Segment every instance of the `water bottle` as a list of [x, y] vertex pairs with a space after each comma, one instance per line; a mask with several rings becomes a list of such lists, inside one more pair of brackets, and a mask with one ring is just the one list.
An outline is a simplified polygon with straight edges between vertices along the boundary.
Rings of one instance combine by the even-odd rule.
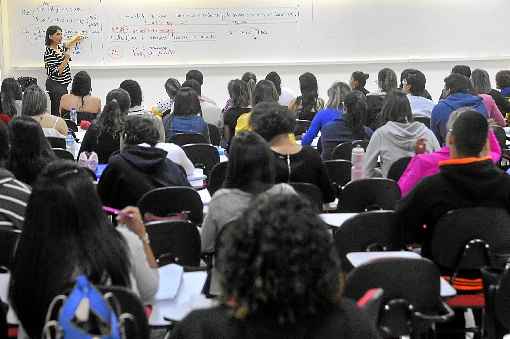
[[351, 173], [351, 181], [359, 180], [364, 178], [364, 174], [363, 163], [364, 161], [365, 151], [360, 145], [356, 145], [352, 150], [351, 159], [352, 164]]
[[66, 148], [69, 152], [75, 156], [75, 149], [76, 145], [75, 140], [73, 136], [71, 131], [69, 131], [66, 137]]
[[70, 120], [72, 120], [76, 125], [77, 123], [77, 112], [76, 108], [71, 108], [70, 115]]

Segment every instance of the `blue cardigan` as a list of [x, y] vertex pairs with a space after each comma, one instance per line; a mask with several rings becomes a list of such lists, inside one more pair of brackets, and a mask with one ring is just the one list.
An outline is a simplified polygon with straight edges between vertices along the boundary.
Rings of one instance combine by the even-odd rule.
[[341, 117], [343, 113], [342, 109], [338, 110], [331, 108], [325, 108], [317, 113], [314, 117], [308, 130], [303, 136], [301, 141], [302, 145], [310, 145], [314, 139], [318, 134], [318, 133], [324, 125], [336, 119]]

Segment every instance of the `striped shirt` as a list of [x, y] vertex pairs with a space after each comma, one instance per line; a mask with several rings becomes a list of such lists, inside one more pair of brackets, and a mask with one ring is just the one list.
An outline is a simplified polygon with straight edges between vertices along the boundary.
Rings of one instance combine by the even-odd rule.
[[66, 65], [62, 73], [63, 74], [59, 74], [58, 68], [64, 61], [64, 50], [59, 46], [58, 46], [60, 54], [53, 49], [47, 45], [44, 55], [44, 61], [47, 75], [51, 79], [63, 85], [67, 86], [72, 81], [70, 68], [69, 64]]
[[12, 227], [21, 229], [23, 226], [25, 215], [25, 211], [29, 197], [31, 193], [31, 187], [15, 179], [12, 173], [4, 169], [0, 169], [0, 227]]

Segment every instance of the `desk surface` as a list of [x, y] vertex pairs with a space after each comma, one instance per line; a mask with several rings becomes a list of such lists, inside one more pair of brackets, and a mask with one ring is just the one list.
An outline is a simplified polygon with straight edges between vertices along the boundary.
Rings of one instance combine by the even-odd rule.
[[[406, 251], [387, 251], [385, 252], [353, 252], [347, 254], [347, 258], [355, 268], [374, 259], [389, 258], [422, 258], [418, 253]], [[440, 293], [442, 297], [450, 297], [456, 295], [456, 291], [447, 281], [440, 277]]]

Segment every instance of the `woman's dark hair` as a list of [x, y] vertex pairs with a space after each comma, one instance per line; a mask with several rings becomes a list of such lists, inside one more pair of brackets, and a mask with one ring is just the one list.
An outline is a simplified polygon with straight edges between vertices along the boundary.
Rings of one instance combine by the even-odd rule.
[[410, 104], [406, 94], [400, 90], [395, 90], [388, 93], [387, 95], [381, 111], [381, 116], [383, 120], [383, 123], [390, 121], [402, 123], [408, 123], [413, 121], [412, 112]]
[[9, 124], [10, 145], [11, 145], [9, 158], [7, 168], [14, 174], [17, 179], [30, 185], [32, 185], [35, 180], [45, 166], [50, 162], [56, 158], [47, 140], [39, 123], [30, 117], [24, 116], [17, 116]]
[[332, 238], [327, 227], [317, 214], [309, 202], [297, 195], [261, 195], [252, 202], [242, 217], [242, 223], [226, 228], [222, 236], [222, 245], [218, 252], [218, 268], [224, 293], [224, 301], [235, 300], [232, 310], [234, 318], [248, 319], [263, 315], [264, 318], [273, 319], [281, 326], [297, 324], [328, 312], [341, 300], [341, 265]]
[[366, 123], [368, 106], [366, 96], [361, 92], [356, 90], [349, 93], [346, 97], [344, 101], [344, 109], [343, 118], [347, 127], [351, 129], [356, 139], [366, 139], [364, 128]]
[[23, 327], [31, 338], [39, 338], [43, 328], [46, 314], [51, 301], [55, 296], [66, 292], [72, 287], [77, 276], [83, 273], [93, 284], [107, 284], [129, 287], [130, 262], [125, 241], [108, 220], [102, 209], [102, 205], [93, 183], [90, 173], [73, 162], [62, 160], [56, 160], [47, 166], [42, 172], [34, 186], [27, 207], [23, 232], [17, 247], [10, 283], [10, 301]]
[[188, 79], [190, 80], [187, 80], [183, 83], [181, 88], [191, 88], [195, 91], [198, 96], [201, 96], [201, 87], [198, 81], [197, 81], [193, 79]]
[[262, 80], [257, 83], [253, 95], [253, 104], [256, 105], [262, 102], [277, 102], [279, 97], [274, 85], [271, 81], [267, 80]]
[[251, 72], [245, 72], [242, 76], [241, 80], [247, 83], [252, 80], [256, 83], [257, 83], [257, 78], [255, 74]]
[[16, 79], [12, 78], [5, 78], [2, 82], [0, 91], [2, 112], [7, 115], [11, 117], [15, 116], [19, 113], [16, 106], [16, 100], [22, 100], [22, 94], [21, 87]]
[[142, 103], [142, 91], [140, 86], [138, 82], [134, 80], [125, 80], [118, 86], [128, 92], [130, 97], [131, 103], [131, 107], [140, 106]]
[[317, 79], [314, 74], [307, 72], [299, 76], [300, 89], [302, 96], [302, 107], [304, 112], [309, 112], [313, 110], [317, 103], [318, 97], [318, 84]]
[[354, 71], [351, 76], [352, 80], [357, 81], [359, 86], [357, 88], [353, 88], [353, 90], [359, 90], [363, 89], [366, 85], [366, 81], [367, 81], [370, 75], [361, 71]]
[[192, 88], [183, 86], [177, 93], [175, 99], [174, 110], [173, 114], [176, 116], [181, 116], [194, 115], [201, 114], [201, 108], [199, 99], [197, 93]]
[[281, 94], [281, 79], [278, 73], [273, 71], [267, 74], [265, 79], [273, 82], [279, 97]]
[[501, 89], [505, 88], [510, 87], [510, 70], [503, 70], [496, 73], [496, 82], [497, 88]]
[[490, 78], [488, 72], [482, 69], [475, 69], [472, 73], [471, 78], [471, 82], [473, 86], [474, 92], [478, 94], [488, 94], [492, 89]]
[[29, 116], [34, 116], [42, 114], [46, 112], [47, 108], [47, 99], [46, 95], [43, 91], [38, 85], [34, 84], [29, 86], [25, 91], [23, 95], [22, 104], [22, 115]]
[[180, 83], [177, 79], [171, 78], [169, 78], [165, 83], [165, 88], [167, 95], [168, 93], [169, 98], [174, 99], [174, 98], [177, 93], [177, 91], [181, 88], [181, 84]]
[[250, 106], [250, 97], [247, 84], [244, 81], [237, 79], [229, 81], [228, 88], [229, 95], [232, 101], [232, 107], [237, 108], [245, 108]]
[[190, 80], [194, 80], [198, 82], [201, 87], [203, 84], [203, 73], [198, 70], [191, 70], [187, 72], [186, 77], [186, 81]]
[[294, 131], [295, 123], [295, 116], [289, 111], [287, 107], [279, 105], [273, 102], [261, 102], [254, 107], [250, 119], [250, 124], [255, 132], [262, 136], [267, 142], [269, 142], [278, 135], [291, 133]]
[[229, 151], [229, 159], [224, 186], [226, 188], [236, 188], [253, 194], [257, 194], [264, 191], [274, 184], [275, 176], [274, 162], [274, 157], [267, 142], [259, 135], [253, 132], [244, 132], [232, 138]]
[[383, 92], [388, 93], [395, 89], [397, 89], [398, 86], [396, 73], [391, 69], [389, 68], [385, 68], [381, 70], [380, 70], [378, 74], [378, 84], [380, 88]]
[[151, 118], [140, 115], [133, 115], [127, 117], [125, 123], [123, 134], [124, 138], [123, 140], [125, 145], [129, 145], [132, 146], [144, 143], [146, 143], [152, 146], [156, 145], [159, 142], [160, 138], [159, 132]]
[[59, 31], [62, 32], [62, 28], [56, 25], [52, 25], [47, 28], [45, 38], [45, 44], [46, 46], [50, 46], [51, 44], [51, 36]]
[[119, 138], [124, 127], [125, 119], [127, 115], [127, 111], [130, 106], [130, 101], [129, 94], [124, 89], [114, 89], [107, 94], [106, 103], [96, 122], [96, 126], [99, 132], [99, 135], [103, 134], [109, 134], [115, 139]]
[[76, 73], [73, 79], [71, 91], [71, 94], [81, 97], [82, 105], [83, 107], [84, 103], [84, 97], [91, 94], [91, 79], [89, 75], [86, 71], [81, 71], [77, 73]]
[[257, 79], [255, 74], [251, 72], [247, 72], [242, 75], [241, 81], [242, 80], [243, 81], [247, 84], [250, 101], [250, 105], [254, 106], [255, 105], [254, 100], [254, 93], [257, 82]]
[[343, 108], [344, 101], [346, 97], [351, 91], [351, 89], [349, 85], [343, 82], [335, 82], [328, 90], [328, 101], [326, 106], [335, 110], [339, 110]]

